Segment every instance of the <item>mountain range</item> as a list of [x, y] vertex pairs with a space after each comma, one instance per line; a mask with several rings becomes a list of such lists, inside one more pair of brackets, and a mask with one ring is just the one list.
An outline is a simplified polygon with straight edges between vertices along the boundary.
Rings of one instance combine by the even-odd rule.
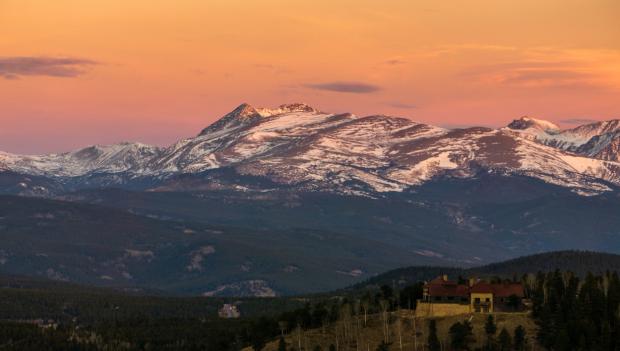
[[[339, 114], [326, 113], [304, 104], [283, 105], [275, 109], [256, 108], [243, 104], [201, 131], [197, 136], [185, 139], [163, 148], [137, 143], [123, 143], [105, 146], [93, 146], [67, 153], [36, 156], [28, 156], [0, 153], [0, 170], [4, 170], [3, 190], [7, 192], [36, 195], [50, 195], [69, 190], [112, 186], [132, 189], [162, 191], [225, 189], [267, 190], [283, 187], [306, 191], [318, 191], [375, 197], [385, 193], [409, 191], [439, 176], [470, 178], [483, 171], [503, 175], [522, 175], [567, 188], [582, 195], [594, 195], [613, 190], [620, 184], [620, 120], [592, 123], [563, 131], [551, 122], [527, 117], [523, 117], [499, 129], [476, 127], [461, 129], [446, 129], [401, 118], [379, 115], [360, 117], [349, 113]], [[231, 176], [261, 178], [261, 184], [232, 180]], [[214, 171], [228, 169], [227, 176]]]
[[274, 109], [255, 108], [245, 103], [192, 137], [163, 148], [136, 143], [89, 147], [73, 152], [36, 156], [0, 153], [0, 258], [0, 272], [34, 276], [89, 285], [154, 289], [177, 294], [266, 296], [324, 291], [343, 287], [399, 267], [417, 265], [464, 267], [478, 266], [524, 255], [554, 250], [583, 249], [620, 253], [620, 164], [618, 160], [619, 120], [599, 122], [564, 130], [547, 121], [524, 116], [499, 129], [477, 127], [451, 130], [419, 123], [404, 118], [325, 113], [304, 104], [283, 105]]

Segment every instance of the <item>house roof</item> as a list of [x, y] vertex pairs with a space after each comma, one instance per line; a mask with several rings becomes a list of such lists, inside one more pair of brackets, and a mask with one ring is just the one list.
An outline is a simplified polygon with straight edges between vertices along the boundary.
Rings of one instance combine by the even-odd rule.
[[441, 277], [439, 277], [434, 279], [427, 283], [428, 291], [429, 296], [443, 296], [464, 297], [468, 297], [468, 286], [459, 284], [453, 281], [445, 280]]
[[515, 295], [522, 298], [524, 297], [524, 289], [522, 283], [501, 283], [493, 284], [482, 281], [479, 281], [470, 287], [462, 284], [458, 284], [453, 281], [447, 280], [442, 277], [437, 277], [426, 284], [429, 296], [437, 296], [468, 297], [470, 293], [491, 293], [496, 297], [508, 297], [512, 295]]
[[467, 286], [463, 285], [453, 285], [439, 285], [429, 286], [429, 296], [445, 296], [464, 297], [468, 297], [468, 291]]
[[491, 293], [497, 297], [508, 297], [512, 295], [515, 295], [519, 297], [524, 297], [524, 291], [522, 283], [502, 283], [492, 284], [485, 282], [478, 282], [469, 289], [470, 293]]
[[458, 284], [454, 281], [448, 280], [443, 277], [443, 276], [439, 276], [426, 283], [429, 285], [455, 285]]

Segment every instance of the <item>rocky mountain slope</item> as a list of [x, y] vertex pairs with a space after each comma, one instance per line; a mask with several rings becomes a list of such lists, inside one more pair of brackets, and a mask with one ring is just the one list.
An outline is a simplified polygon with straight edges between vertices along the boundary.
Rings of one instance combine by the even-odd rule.
[[[39, 156], [23, 156], [0, 153], [0, 167], [5, 173], [41, 177], [65, 190], [115, 186], [144, 190], [198, 190], [223, 188], [268, 190], [281, 187], [376, 197], [386, 193], [408, 191], [437, 177], [444, 176], [467, 178], [484, 171], [502, 175], [528, 176], [570, 189], [582, 195], [593, 195], [614, 190], [620, 183], [620, 122], [616, 120], [590, 124], [563, 131], [550, 122], [524, 117], [514, 121], [504, 128], [492, 129], [479, 127], [450, 130], [415, 122], [408, 119], [379, 115], [362, 117], [351, 114], [333, 114], [320, 111], [304, 104], [283, 105], [275, 109], [256, 108], [243, 104], [193, 137], [163, 148], [134, 143], [90, 147], [69, 153]], [[19, 188], [13, 183], [12, 193], [38, 194], [58, 193], [58, 189], [22, 181]], [[243, 177], [260, 178], [266, 185], [240, 181]], [[43, 187], [33, 192], [32, 186]]]
[[567, 130], [563, 130], [549, 122], [524, 117], [512, 122], [507, 129], [514, 132], [519, 136], [550, 146], [575, 153], [587, 157], [611, 161], [618, 161], [620, 156], [620, 120], [614, 120], [597, 122], [583, 125]]
[[55, 200], [0, 195], [0, 271], [103, 286], [140, 286], [179, 293], [217, 295], [270, 295], [326, 290], [363, 280], [386, 270], [409, 265], [473, 266], [548, 250], [585, 249], [620, 253], [620, 191], [620, 165], [618, 161], [618, 121], [599, 122], [564, 131], [550, 122], [524, 117], [501, 129], [475, 128], [449, 130], [395, 117], [327, 113], [303, 104], [283, 105], [275, 109], [262, 109], [243, 104], [196, 135], [163, 148], [134, 143], [90, 147], [69, 153], [26, 157], [0, 152], [0, 193], [51, 198]]

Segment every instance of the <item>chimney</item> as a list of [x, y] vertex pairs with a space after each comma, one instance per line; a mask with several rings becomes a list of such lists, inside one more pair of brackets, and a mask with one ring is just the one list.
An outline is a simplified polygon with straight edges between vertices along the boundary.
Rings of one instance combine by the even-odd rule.
[[441, 276], [443, 277], [442, 278], [444, 282], [448, 281], [448, 276], [449, 275], [445, 274]]
[[469, 287], [471, 287], [475, 284], [476, 280], [476, 278], [472, 277], [470, 277], [469, 280]]

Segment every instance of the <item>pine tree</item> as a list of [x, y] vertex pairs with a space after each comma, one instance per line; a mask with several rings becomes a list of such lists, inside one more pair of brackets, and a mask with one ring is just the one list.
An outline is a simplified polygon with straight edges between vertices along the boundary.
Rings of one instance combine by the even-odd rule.
[[507, 330], [503, 327], [499, 335], [499, 350], [502, 351], [510, 351], [512, 348], [512, 342], [511, 337]]
[[521, 351], [525, 350], [525, 344], [526, 340], [525, 339], [526, 333], [524, 328], [520, 325], [515, 328], [514, 335], [514, 349], [517, 351]]
[[487, 338], [487, 342], [486, 346], [487, 350], [494, 350], [495, 348], [495, 342], [494, 337], [496, 333], [497, 329], [497, 327], [494, 321], [494, 318], [492, 314], [488, 315], [488, 316], [484, 326], [485, 331]]
[[496, 324], [495, 324], [493, 315], [489, 315], [486, 320], [484, 328], [485, 328], [485, 332], [487, 335], [488, 336], [492, 336], [496, 334], [497, 328]]
[[286, 343], [283, 337], [281, 336], [279, 340], [278, 347], [278, 351], [286, 351]]
[[554, 351], [567, 351], [571, 350], [570, 340], [568, 335], [565, 329], [562, 329], [558, 334], [555, 340], [555, 342], [553, 348]]
[[469, 345], [473, 340], [472, 326], [467, 320], [462, 323], [458, 322], [452, 325], [449, 330], [449, 333], [451, 337], [451, 345], [454, 350], [469, 350]]
[[437, 335], [436, 321], [434, 320], [430, 320], [429, 326], [428, 347], [429, 351], [440, 351], [441, 347], [440, 342]]

